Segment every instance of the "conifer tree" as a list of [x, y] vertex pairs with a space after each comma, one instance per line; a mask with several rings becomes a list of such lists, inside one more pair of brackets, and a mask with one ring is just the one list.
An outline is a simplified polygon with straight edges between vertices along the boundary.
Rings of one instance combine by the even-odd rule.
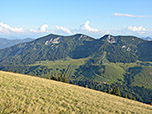
[[69, 83], [69, 81], [66, 75], [64, 74], [63, 78], [63, 82], [68, 83]]
[[109, 84], [107, 91], [107, 93], [110, 93], [110, 86]]
[[62, 77], [63, 79], [62, 74], [62, 73], [60, 72], [58, 76], [58, 81], [63, 81]]
[[120, 96], [121, 96], [121, 94], [119, 88], [120, 87], [117, 87], [115, 93], [115, 95]]
[[94, 89], [92, 85], [91, 84], [90, 89]]
[[57, 78], [56, 74], [52, 74], [54, 75], [51, 75], [51, 79], [53, 80], [57, 80]]
[[133, 100], [136, 100], [135, 96], [134, 98], [133, 96]]
[[113, 89], [112, 94], [114, 94], [115, 96], [116, 92], [116, 85]]
[[103, 92], [105, 92], [106, 94], [107, 90], [105, 88]]
[[124, 97], [127, 98], [128, 98], [127, 93], [126, 93]]
[[72, 80], [71, 84], [75, 84]]
[[84, 86], [87, 88], [88, 88], [88, 85]]
[[132, 94], [130, 94], [129, 97], [129, 99], [132, 99]]
[[49, 79], [54, 80], [53, 77], [54, 77], [52, 73], [50, 77], [49, 78]]

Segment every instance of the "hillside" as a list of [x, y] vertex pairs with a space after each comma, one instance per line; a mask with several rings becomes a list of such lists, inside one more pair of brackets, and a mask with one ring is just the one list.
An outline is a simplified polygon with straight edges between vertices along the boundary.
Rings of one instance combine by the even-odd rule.
[[13, 46], [20, 43], [29, 42], [33, 40], [35, 40], [30, 38], [22, 39], [12, 39], [0, 38], [0, 49], [2, 49]]
[[148, 114], [152, 113], [152, 106], [135, 101], [115, 96], [101, 92], [81, 87], [64, 83], [35, 77], [7, 72], [0, 71], [0, 112], [8, 114], [9, 113], [34, 113], [32, 114], [41, 113], [45, 114], [52, 113], [50, 114], [65, 113], [70, 113], [68, 114], [75, 113], [82, 113], [86, 114], [91, 113], [103, 113], [107, 114], [112, 113], [110, 114], [119, 113], [129, 113]]
[[37, 61], [51, 60], [52, 61], [61, 59], [69, 57], [69, 58], [76, 59], [89, 57], [93, 57], [93, 60], [99, 63], [103, 63], [101, 58], [105, 52], [105, 59], [110, 62], [120, 62], [127, 63], [134, 62], [138, 60], [147, 61], [152, 61], [152, 53], [150, 49], [152, 42], [145, 41], [139, 38], [132, 36], [118, 36], [106, 35], [99, 39], [95, 39], [91, 37], [82, 34], [78, 34], [70, 36], [63, 36], [51, 34], [37, 39], [31, 42], [19, 44], [6, 49], [0, 50], [0, 63], [3, 64], [25, 64], [25, 65], [29, 64], [34, 63]]
[[50, 78], [51, 74], [65, 73], [67, 70], [66, 74], [71, 83], [86, 87], [93, 88], [97, 90], [104, 91], [110, 84], [111, 89], [115, 86], [119, 86], [121, 91], [121, 95], [123, 96], [127, 94], [136, 98], [136, 100], [146, 103], [149, 103], [152, 98], [152, 86], [151, 82], [152, 78], [152, 41], [147, 41], [134, 36], [120, 36], [106, 35], [98, 39], [93, 38], [89, 36], [82, 34], [77, 34], [69, 36], [64, 36], [52, 34], [48, 35], [29, 42], [23, 43], [7, 48], [0, 50], [0, 70], [7, 71], [18, 72], [45, 78]]

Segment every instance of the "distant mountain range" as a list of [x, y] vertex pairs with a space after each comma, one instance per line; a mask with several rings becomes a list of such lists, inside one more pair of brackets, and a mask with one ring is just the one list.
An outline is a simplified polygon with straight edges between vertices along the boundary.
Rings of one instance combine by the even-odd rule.
[[64, 36], [51, 34], [34, 40], [33, 41], [19, 44], [0, 50], [0, 70], [8, 70], [21, 73], [34, 75], [47, 78], [53, 73], [66, 72], [71, 83], [77, 83], [78, 85], [85, 86], [93, 87], [99, 90], [103, 90], [109, 85], [114, 85], [119, 86], [123, 94], [127, 93], [132, 96], [136, 97], [137, 100], [144, 102], [149, 102], [151, 98], [152, 92], [152, 41], [147, 41], [134, 36], [118, 36], [106, 35], [98, 39], [93, 38], [89, 36], [82, 34], [77, 34], [70, 36]]
[[142, 39], [149, 41], [152, 41], [152, 38], [150, 37], [143, 37]]
[[22, 39], [12, 39], [0, 38], [0, 49], [1, 49], [5, 48], [10, 47], [17, 44], [27, 42], [29, 42], [35, 39], [30, 38]]

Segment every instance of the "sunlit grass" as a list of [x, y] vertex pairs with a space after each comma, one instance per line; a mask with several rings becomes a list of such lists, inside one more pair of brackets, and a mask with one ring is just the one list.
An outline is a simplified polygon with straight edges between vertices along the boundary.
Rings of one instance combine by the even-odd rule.
[[4, 113], [8, 114], [13, 113], [24, 114], [22, 113], [31, 114], [54, 114], [63, 113], [70, 114], [74, 113], [79, 114], [83, 113], [85, 114], [106, 113], [108, 114], [115, 113], [122, 114], [120, 113], [127, 114], [131, 113], [146, 114], [151, 114], [152, 112], [152, 106], [131, 100], [115, 96], [101, 92], [81, 87], [64, 83], [40, 78], [23, 75], [0, 71], [0, 113]]
[[85, 64], [88, 59], [89, 58], [75, 59], [71, 59], [69, 58], [64, 60], [49, 61], [38, 61], [34, 64], [30, 65], [33, 66], [38, 66], [36, 65], [45, 66], [53, 70], [51, 71], [54, 73], [61, 73], [59, 72], [63, 71], [63, 68], [65, 71], [68, 67], [70, 64], [70, 66], [66, 75], [70, 78], [68, 79], [72, 79], [71, 75], [72, 76], [75, 76], [75, 72], [77, 72], [77, 70], [80, 66]]
[[66, 60], [62, 60], [50, 61], [37, 61], [36, 64], [32, 64], [34, 65], [38, 65], [47, 66], [51, 68], [63, 66], [62, 67], [66, 66], [65, 67], [66, 69], [67, 65], [71, 64], [80, 65], [84, 64], [87, 59], [88, 61], [88, 58], [78, 59], [70, 59], [70, 58]]

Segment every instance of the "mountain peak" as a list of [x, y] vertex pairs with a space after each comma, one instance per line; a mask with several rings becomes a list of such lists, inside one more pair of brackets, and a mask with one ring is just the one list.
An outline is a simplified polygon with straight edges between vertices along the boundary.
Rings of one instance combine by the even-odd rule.
[[106, 35], [101, 38], [103, 40], [101, 41], [106, 41], [112, 44], [115, 43], [117, 43], [118, 38], [109, 34]]
[[91, 37], [84, 34], [76, 34], [74, 35], [73, 35], [76, 40], [81, 40], [90, 41], [95, 40], [95, 39]]
[[[39, 38], [34, 41], [36, 43], [40, 43], [45, 44], [45, 42], [52, 40], [53, 40], [59, 37], [63, 37], [64, 36], [53, 34], [49, 34], [45, 36]], [[46, 44], [47, 44], [47, 43], [46, 42]]]
[[87, 37], [87, 35], [81, 34], [76, 34], [71, 36], [78, 37]]

